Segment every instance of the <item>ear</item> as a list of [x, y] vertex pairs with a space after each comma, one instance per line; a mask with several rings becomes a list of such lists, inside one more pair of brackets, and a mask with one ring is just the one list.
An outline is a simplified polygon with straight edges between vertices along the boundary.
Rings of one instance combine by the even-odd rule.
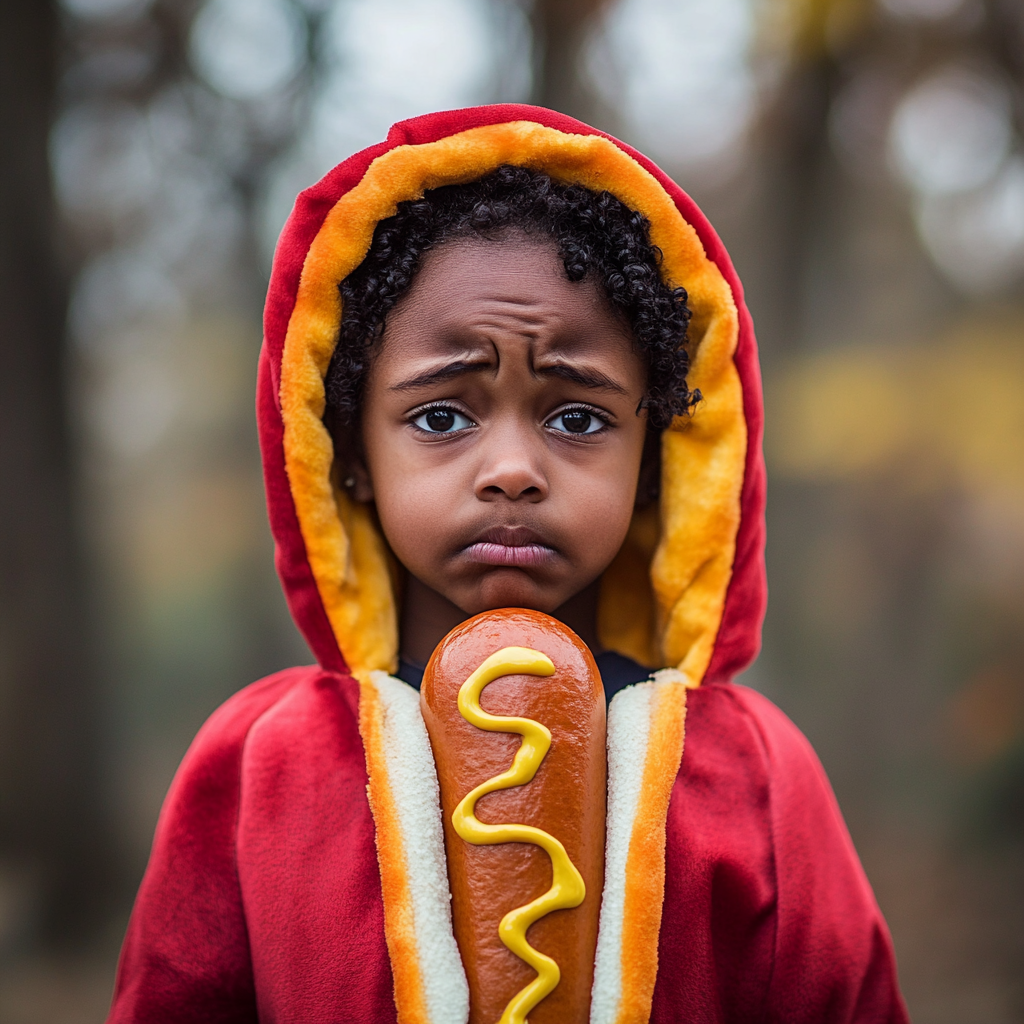
[[362, 445], [358, 430], [349, 425], [338, 423], [328, 410], [324, 420], [331, 436], [334, 452], [334, 468], [335, 478], [345, 492], [355, 501], [365, 504], [374, 501], [374, 492], [371, 478], [362, 453]]
[[657, 501], [660, 491], [661, 459], [660, 455], [661, 443], [661, 430], [648, 426], [645, 438], [639, 474], [635, 503], [636, 509], [642, 509]]
[[371, 503], [374, 499], [374, 493], [372, 481], [368, 469], [360, 456], [350, 462], [348, 468], [348, 474], [343, 481], [345, 488], [355, 501], [365, 504]]

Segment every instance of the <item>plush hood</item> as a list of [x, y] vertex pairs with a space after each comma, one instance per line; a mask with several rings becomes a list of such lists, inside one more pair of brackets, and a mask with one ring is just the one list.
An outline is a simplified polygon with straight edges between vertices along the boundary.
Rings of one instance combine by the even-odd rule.
[[373, 670], [395, 671], [398, 650], [397, 611], [389, 553], [370, 509], [353, 502], [332, 483], [333, 446], [324, 424], [324, 378], [337, 339], [342, 312], [338, 285], [365, 257], [377, 222], [394, 214], [401, 201], [420, 197], [426, 189], [475, 180], [503, 164], [527, 166], [561, 180], [608, 191], [650, 220], [652, 241], [662, 250], [665, 279], [686, 289], [691, 307], [689, 384], [704, 396], [691, 417], [679, 417], [663, 434], [660, 506], [637, 513], [624, 547], [602, 579], [598, 629], [603, 644], [653, 668], [677, 667], [691, 685], [729, 679], [751, 662], [758, 650], [766, 593], [763, 558], [765, 477], [762, 455], [762, 396], [754, 333], [739, 281], [721, 241], [691, 199], [652, 162], [621, 142], [569, 117], [533, 106], [495, 105], [429, 115], [396, 124], [383, 142], [347, 159], [299, 196], [277, 245], [266, 306], [257, 396], [257, 414], [276, 564], [294, 618], [322, 667], [366, 677]]

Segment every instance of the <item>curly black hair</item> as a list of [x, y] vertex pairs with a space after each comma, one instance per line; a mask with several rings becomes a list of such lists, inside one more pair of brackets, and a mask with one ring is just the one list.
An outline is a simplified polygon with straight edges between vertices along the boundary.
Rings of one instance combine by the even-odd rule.
[[339, 338], [325, 381], [328, 414], [333, 422], [350, 426], [357, 420], [364, 381], [373, 347], [383, 333], [387, 315], [410, 287], [426, 253], [445, 242], [466, 236], [495, 237], [512, 228], [553, 238], [570, 281], [580, 281], [594, 272], [613, 308], [629, 326], [647, 368], [647, 387], [644, 402], [652, 428], [665, 428], [674, 416], [689, 412], [702, 396], [687, 388], [688, 357], [685, 345], [690, 314], [685, 289], [664, 284], [659, 273], [662, 252], [650, 242], [650, 223], [607, 191], [595, 192], [581, 186], [560, 183], [540, 172], [505, 164], [478, 181], [428, 190], [422, 199], [400, 202], [397, 214], [378, 223], [370, 248], [362, 263], [339, 285], [344, 306]]

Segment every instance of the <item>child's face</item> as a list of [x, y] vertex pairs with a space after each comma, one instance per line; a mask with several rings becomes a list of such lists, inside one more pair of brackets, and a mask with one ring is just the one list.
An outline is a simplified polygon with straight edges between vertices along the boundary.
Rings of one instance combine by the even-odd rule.
[[415, 577], [467, 613], [518, 605], [551, 613], [594, 581], [610, 563], [624, 540], [632, 516], [646, 428], [646, 412], [636, 412], [645, 390], [645, 369], [628, 332], [592, 281], [569, 282], [552, 243], [515, 233], [501, 241], [462, 240], [445, 245], [428, 256], [410, 290], [389, 317], [382, 343], [367, 376], [361, 425], [366, 467], [357, 470], [356, 497], [375, 502], [382, 528], [397, 558]]

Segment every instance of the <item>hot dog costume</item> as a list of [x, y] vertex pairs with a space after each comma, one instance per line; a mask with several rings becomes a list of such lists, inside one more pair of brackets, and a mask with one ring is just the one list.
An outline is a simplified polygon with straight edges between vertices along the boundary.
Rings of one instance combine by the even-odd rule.
[[342, 316], [338, 284], [364, 258], [377, 222], [428, 188], [474, 180], [507, 163], [613, 194], [648, 217], [667, 279], [686, 288], [691, 309], [689, 384], [705, 396], [694, 413], [663, 432], [661, 505], [637, 513], [624, 547], [603, 577], [597, 626], [603, 645], [659, 670], [652, 681], [622, 690], [608, 709], [608, 833], [591, 1020], [596, 1024], [659, 1022], [904, 1022], [890, 938], [821, 767], [803, 735], [767, 699], [730, 681], [757, 653], [765, 599], [761, 385], [753, 329], [738, 279], [722, 244], [690, 198], [643, 155], [580, 122], [537, 107], [500, 105], [425, 116], [393, 126], [386, 141], [348, 159], [300, 196], [278, 244], [266, 307], [256, 408], [277, 566], [292, 612], [319, 662], [273, 675], [236, 694], [207, 721], [189, 750], [167, 796], [124, 946], [110, 1022], [241, 1022], [459, 1024], [467, 1019], [467, 987], [452, 932], [436, 778], [415, 689], [396, 679], [398, 636], [389, 554], [369, 511], [332, 485], [333, 444], [323, 424], [325, 376]]

